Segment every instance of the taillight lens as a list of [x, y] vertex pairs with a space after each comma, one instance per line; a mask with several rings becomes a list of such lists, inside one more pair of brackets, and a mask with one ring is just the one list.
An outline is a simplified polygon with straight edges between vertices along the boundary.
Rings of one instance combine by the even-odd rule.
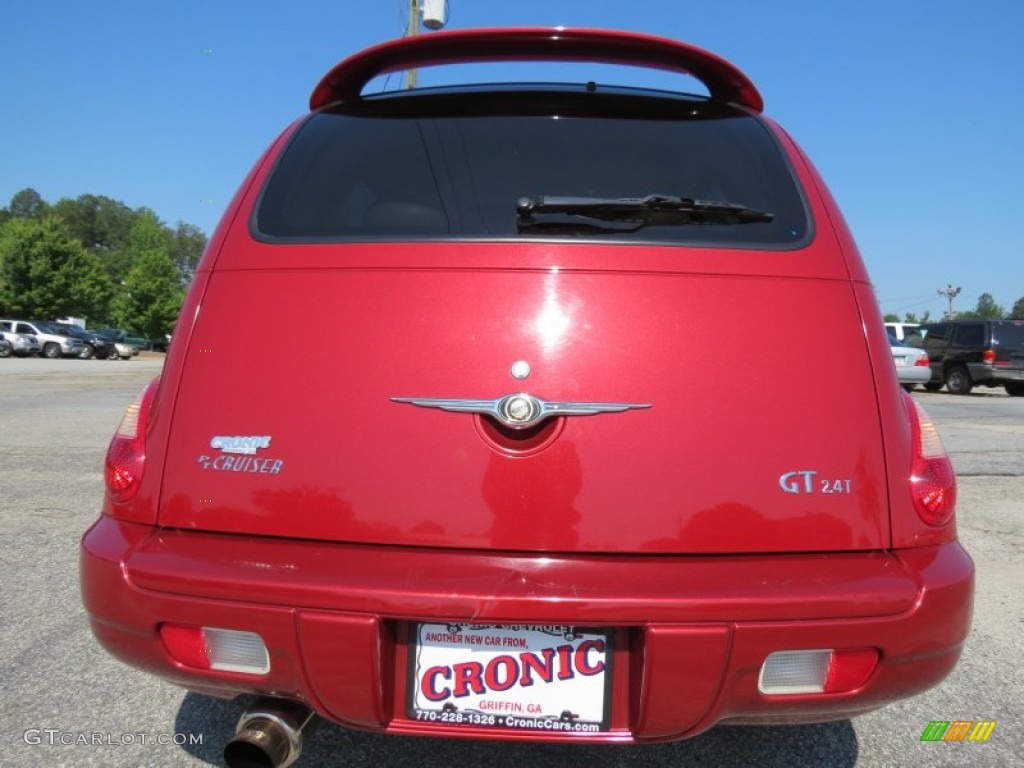
[[920, 518], [929, 525], [938, 527], [948, 524], [954, 516], [957, 492], [956, 480], [951, 461], [945, 450], [935, 425], [925, 410], [909, 395], [904, 395], [912, 430], [913, 453], [910, 483], [914, 506]]
[[145, 436], [152, 404], [159, 381], [158, 376], [139, 394], [127, 408], [119, 426], [109, 446], [105, 462], [105, 479], [108, 496], [115, 502], [122, 503], [131, 500], [139, 489], [145, 463]]
[[875, 648], [864, 648], [862, 649], [838, 649], [832, 652], [828, 673], [824, 685], [824, 693], [851, 691], [861, 687], [868, 679], [878, 664], [879, 654]]
[[927, 355], [923, 355], [915, 361], [915, 367], [930, 367], [930, 361]]
[[780, 651], [770, 654], [763, 663], [758, 682], [759, 692], [768, 695], [783, 695], [829, 693], [844, 693], [861, 687], [871, 675], [878, 663], [879, 653], [875, 648], [859, 648], [855, 649], [825, 649]]
[[261, 636], [252, 632], [237, 630], [165, 623], [160, 626], [161, 639], [170, 656], [183, 665], [200, 669], [234, 672], [256, 675], [266, 675], [270, 669], [269, 653]]
[[994, 364], [996, 360], [996, 352], [991, 349], [985, 349], [982, 354], [982, 362], [986, 364]]

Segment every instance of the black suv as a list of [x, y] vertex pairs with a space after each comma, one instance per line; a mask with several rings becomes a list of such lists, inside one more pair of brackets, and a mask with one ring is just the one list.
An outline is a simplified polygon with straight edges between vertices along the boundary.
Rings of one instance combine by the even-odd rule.
[[911, 345], [923, 347], [931, 360], [932, 378], [924, 387], [935, 392], [944, 385], [952, 394], [968, 394], [976, 384], [989, 387], [1004, 386], [1010, 396], [1024, 396], [1024, 320], [961, 320], [922, 325], [919, 331], [921, 338], [914, 334], [907, 340]]
[[83, 345], [83, 349], [77, 356], [82, 359], [89, 359], [93, 357], [108, 360], [116, 360], [120, 358], [114, 341], [94, 331], [90, 331], [74, 325], [57, 323], [58, 327], [69, 335], [78, 339]]

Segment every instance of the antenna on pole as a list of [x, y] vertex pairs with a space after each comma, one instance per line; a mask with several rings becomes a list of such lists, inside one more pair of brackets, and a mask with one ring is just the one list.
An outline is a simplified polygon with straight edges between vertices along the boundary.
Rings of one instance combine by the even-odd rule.
[[946, 297], [948, 302], [948, 309], [946, 315], [946, 319], [949, 320], [953, 319], [954, 314], [953, 309], [953, 300], [961, 291], [961, 287], [954, 288], [951, 284], [948, 284], [946, 289], [937, 289], [938, 294]]
[[[406, 36], [414, 36], [421, 33], [421, 24], [429, 30], [437, 30], [441, 28], [447, 23], [448, 9], [448, 0], [410, 0]], [[417, 87], [418, 79], [417, 69], [411, 68], [406, 71], [406, 88], [411, 89]]]

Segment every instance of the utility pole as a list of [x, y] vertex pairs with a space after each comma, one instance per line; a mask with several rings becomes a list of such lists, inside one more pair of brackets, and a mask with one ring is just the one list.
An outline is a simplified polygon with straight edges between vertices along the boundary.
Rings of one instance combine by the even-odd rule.
[[[410, 0], [406, 36], [414, 36], [421, 33], [421, 25], [429, 30], [439, 30], [447, 23], [448, 11], [448, 0]], [[417, 88], [418, 80], [417, 68], [411, 68], [406, 71], [406, 89]]]
[[[422, 10], [420, 0], [410, 0], [406, 36], [414, 36], [420, 34], [420, 22]], [[413, 68], [406, 71], [406, 89], [412, 89], [417, 87], [418, 79], [417, 69]]]
[[948, 309], [946, 315], [946, 319], [949, 320], [953, 319], [954, 314], [953, 309], [953, 300], [961, 291], [961, 287], [954, 288], [951, 284], [947, 284], [947, 289], [938, 289], [937, 292], [940, 295], [945, 296], [948, 302]]

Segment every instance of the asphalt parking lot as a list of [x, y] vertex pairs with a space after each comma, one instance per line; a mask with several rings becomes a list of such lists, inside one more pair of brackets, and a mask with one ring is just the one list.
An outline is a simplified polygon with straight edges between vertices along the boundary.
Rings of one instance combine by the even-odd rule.
[[[0, 360], [0, 556], [4, 565], [0, 618], [0, 766], [215, 766], [244, 706], [188, 693], [115, 662], [92, 640], [78, 596], [77, 551], [79, 537], [97, 515], [102, 494], [101, 465], [106, 446], [125, 405], [161, 367], [159, 355], [123, 362], [63, 360]], [[961, 537], [979, 568], [973, 629], [960, 665], [944, 683], [921, 696], [856, 719], [821, 725], [765, 728], [718, 728], [687, 742], [649, 747], [582, 747], [385, 737], [324, 726], [309, 740], [299, 765], [533, 767], [584, 765], [591, 767], [742, 765], [787, 766], [1005, 766], [1019, 763], [1024, 750], [1021, 721], [1024, 698], [1024, 632], [1022, 505], [1024, 498], [1024, 398], [1008, 398], [999, 390], [979, 390], [965, 397], [919, 392], [914, 395], [935, 417], [960, 476], [959, 522]], [[932, 720], [985, 720], [999, 723], [986, 743], [921, 743], [921, 734]]]

